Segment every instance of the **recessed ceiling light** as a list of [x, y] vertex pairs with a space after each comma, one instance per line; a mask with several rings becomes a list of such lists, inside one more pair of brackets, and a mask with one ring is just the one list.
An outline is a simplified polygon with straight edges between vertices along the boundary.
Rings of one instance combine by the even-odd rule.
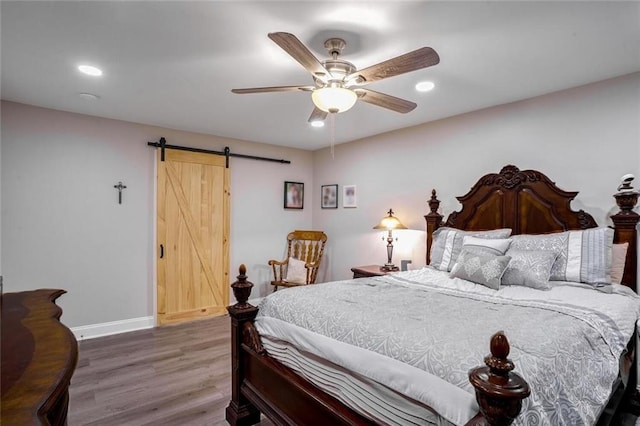
[[103, 74], [102, 70], [96, 67], [88, 65], [78, 65], [78, 70], [83, 73], [92, 76], [100, 76]]
[[431, 91], [435, 86], [434, 82], [428, 81], [417, 83], [415, 87], [417, 91], [424, 92]]
[[325, 125], [324, 121], [320, 120], [316, 120], [311, 122], [310, 123], [312, 127], [314, 127], [319, 128], [324, 126]]
[[80, 93], [79, 95], [82, 99], [89, 100], [97, 100], [101, 98], [97, 95], [90, 93]]

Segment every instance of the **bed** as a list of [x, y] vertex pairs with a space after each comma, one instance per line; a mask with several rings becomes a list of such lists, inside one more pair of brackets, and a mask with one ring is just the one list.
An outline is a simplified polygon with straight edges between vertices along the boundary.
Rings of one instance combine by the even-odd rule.
[[[636, 227], [640, 216], [633, 211], [638, 195], [632, 191], [614, 194], [620, 211], [612, 216], [614, 229], [599, 228], [590, 213], [572, 210], [569, 203], [578, 193], [561, 190], [541, 172], [506, 166], [498, 173], [483, 175], [467, 194], [458, 198], [463, 207], [443, 221], [434, 189], [426, 219], [427, 268], [418, 271], [304, 287], [265, 298], [259, 309], [247, 303], [251, 288], [243, 268], [232, 287], [238, 303], [228, 308], [232, 322], [232, 397], [225, 415], [231, 425], [256, 424], [262, 413], [278, 424], [508, 424], [515, 418], [516, 424], [608, 424], [620, 400], [635, 390], [633, 351], [635, 323], [640, 313], [636, 291], [637, 242]], [[547, 272], [563, 257], [562, 281], [524, 280], [536, 283], [551, 282], [544, 290], [527, 286], [501, 286], [499, 291], [476, 283], [478, 268], [466, 267], [486, 257], [484, 251], [472, 252], [473, 244], [488, 244], [491, 250], [502, 250], [502, 254], [488, 259], [509, 266], [519, 256], [530, 257], [532, 252], [546, 258]], [[623, 269], [617, 274], [624, 285], [610, 285], [611, 254], [599, 256], [588, 250], [600, 238], [616, 244], [626, 244]], [[546, 246], [557, 244], [559, 237], [568, 249], [550, 259]], [[565, 338], [574, 334], [589, 336], [586, 343], [568, 347]], [[368, 312], [358, 306], [382, 305], [382, 312]], [[377, 300], [393, 300], [401, 315]], [[489, 245], [483, 231], [499, 232]], [[343, 347], [356, 348], [345, 360], [340, 353]], [[277, 334], [281, 328], [295, 331], [294, 336]], [[515, 280], [532, 267], [515, 270]], [[465, 318], [482, 318], [485, 323], [464, 322]], [[456, 360], [451, 367], [444, 364], [443, 358]], [[513, 248], [498, 247], [508, 239]], [[578, 388], [577, 395], [560, 386]], [[509, 359], [509, 339], [515, 368]], [[320, 334], [319, 343], [307, 337]], [[381, 337], [384, 327], [392, 334]], [[550, 339], [543, 343], [528, 338]], [[377, 323], [375, 316], [389, 319]]]

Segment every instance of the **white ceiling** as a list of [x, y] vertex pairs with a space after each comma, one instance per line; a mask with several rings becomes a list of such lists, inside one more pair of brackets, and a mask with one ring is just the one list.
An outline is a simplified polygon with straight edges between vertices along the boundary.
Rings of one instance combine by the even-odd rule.
[[[267, 37], [267, 33], [279, 31], [294, 33], [321, 60], [327, 56], [323, 41], [337, 35], [348, 41], [342, 57], [361, 69], [426, 45], [440, 54], [440, 65], [372, 83], [366, 87], [416, 102], [419, 107], [405, 115], [361, 102], [349, 111], [336, 116], [333, 131], [336, 144], [467, 112], [640, 71], [640, 2], [467, 2], [371, 1], [367, 2], [271, 1], [177, 2], [155, 1], [67, 1], [1, 1], [1, 95], [4, 100], [146, 124], [311, 150], [331, 144], [331, 125], [318, 130], [306, 123], [313, 106], [308, 92], [267, 93], [238, 95], [230, 92], [232, 88], [313, 84], [310, 74]], [[95, 64], [105, 71], [100, 79], [83, 75], [75, 69], [79, 63]], [[422, 80], [432, 80], [437, 87], [429, 93], [416, 93], [413, 85]], [[101, 97], [97, 100], [87, 100], [78, 95], [86, 91]]]

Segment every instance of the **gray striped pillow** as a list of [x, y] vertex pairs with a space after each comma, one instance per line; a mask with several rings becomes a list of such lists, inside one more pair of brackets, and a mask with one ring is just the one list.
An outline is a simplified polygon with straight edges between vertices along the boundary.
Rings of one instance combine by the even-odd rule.
[[462, 249], [463, 241], [464, 236], [470, 236], [493, 239], [500, 238], [508, 238], [512, 231], [508, 228], [488, 231], [464, 231], [448, 227], [441, 227], [436, 230], [433, 235], [433, 242], [430, 254], [430, 266], [443, 271], [450, 271], [457, 259]]
[[581, 282], [590, 284], [603, 283], [611, 283], [612, 248], [614, 231], [607, 227], [599, 227], [586, 230], [570, 231], [552, 234], [536, 235], [517, 235], [512, 237], [511, 249], [526, 250], [549, 250], [557, 252], [558, 256], [553, 265], [551, 272], [550, 280], [559, 281]]

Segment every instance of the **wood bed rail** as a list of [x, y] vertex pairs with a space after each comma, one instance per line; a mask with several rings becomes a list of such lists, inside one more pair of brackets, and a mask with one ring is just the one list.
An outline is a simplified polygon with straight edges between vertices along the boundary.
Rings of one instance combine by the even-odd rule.
[[[237, 303], [227, 308], [231, 318], [232, 344], [232, 389], [231, 400], [226, 409], [226, 421], [233, 426], [253, 425], [259, 423], [261, 412], [277, 424], [288, 425], [313, 424], [349, 425], [371, 425], [376, 423], [354, 411], [335, 398], [327, 394], [269, 356], [262, 346], [258, 332], [253, 323], [258, 312], [258, 308], [247, 303], [253, 284], [247, 280], [245, 265], [240, 265], [237, 280], [231, 285]], [[520, 412], [523, 399], [530, 395], [528, 383], [520, 376], [512, 372], [514, 365], [507, 357], [509, 353], [509, 344], [503, 332], [492, 335], [490, 346], [491, 354], [485, 357], [485, 365], [472, 369], [469, 373], [469, 378], [476, 391], [476, 399], [480, 407], [480, 412], [468, 422], [466, 426], [509, 426]]]

